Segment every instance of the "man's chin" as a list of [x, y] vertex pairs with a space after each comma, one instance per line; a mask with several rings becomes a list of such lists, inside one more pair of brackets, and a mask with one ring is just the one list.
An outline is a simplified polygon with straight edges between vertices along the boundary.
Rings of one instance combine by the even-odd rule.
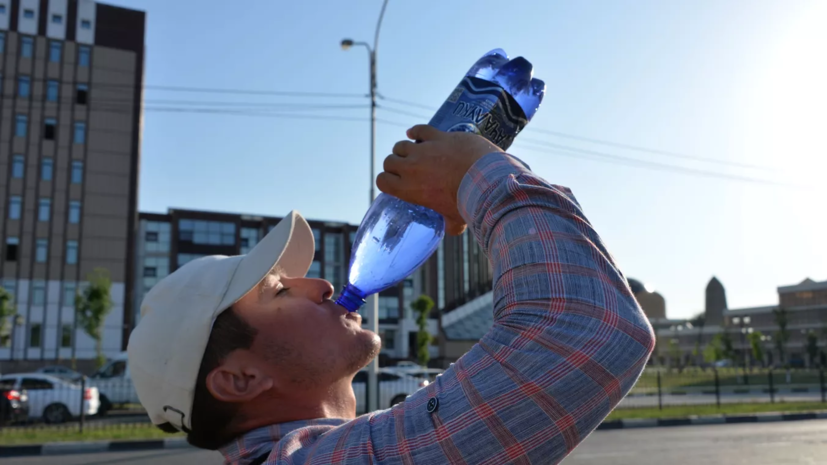
[[351, 358], [351, 367], [353, 372], [357, 371], [366, 366], [378, 355], [381, 349], [381, 339], [378, 335], [367, 329], [362, 329], [358, 335], [356, 345], [352, 347]]

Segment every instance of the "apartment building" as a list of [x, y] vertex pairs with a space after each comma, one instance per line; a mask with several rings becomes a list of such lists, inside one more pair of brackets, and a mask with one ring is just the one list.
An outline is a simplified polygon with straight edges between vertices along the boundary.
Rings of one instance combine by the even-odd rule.
[[0, 233], [3, 243], [0, 253], [0, 284], [11, 294], [18, 314], [9, 321], [10, 342], [0, 349], [0, 370], [6, 372], [41, 365], [48, 360], [90, 360], [95, 356], [94, 342], [76, 325], [73, 297], [91, 271], [101, 267], [110, 273], [115, 306], [104, 324], [104, 350], [109, 356], [122, 350], [133, 323], [129, 289], [134, 267], [131, 261], [137, 216], [137, 196], [143, 80], [145, 13], [84, 0], [0, 0], [0, 219]]

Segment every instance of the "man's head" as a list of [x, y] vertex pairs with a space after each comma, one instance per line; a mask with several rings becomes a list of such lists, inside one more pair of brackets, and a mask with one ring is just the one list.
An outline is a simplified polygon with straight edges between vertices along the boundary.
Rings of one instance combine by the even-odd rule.
[[304, 278], [314, 254], [313, 237], [305, 221], [296, 213], [291, 213], [245, 257], [209, 257], [191, 262], [157, 284], [145, 299], [141, 310], [142, 318], [132, 335], [129, 345], [130, 369], [140, 398], [154, 423], [164, 428], [185, 431], [193, 445], [214, 449], [247, 430], [268, 424], [331, 415], [354, 415], [350, 378], [378, 352], [379, 337], [361, 328], [359, 315], [349, 313], [329, 299], [334, 292], [328, 281]]

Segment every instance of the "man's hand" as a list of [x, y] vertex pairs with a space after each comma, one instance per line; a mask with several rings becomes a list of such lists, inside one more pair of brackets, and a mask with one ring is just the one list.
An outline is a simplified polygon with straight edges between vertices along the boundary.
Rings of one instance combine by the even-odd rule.
[[446, 233], [459, 236], [467, 226], [458, 211], [457, 200], [458, 191], [463, 178], [470, 167], [485, 154], [503, 151], [486, 139], [475, 134], [460, 132], [444, 132], [427, 125], [417, 125], [407, 131], [407, 137], [418, 142], [400, 141], [393, 148], [393, 154], [386, 157], [383, 167], [384, 171], [377, 176], [376, 183], [380, 190], [410, 203], [421, 205], [436, 211], [446, 219]]

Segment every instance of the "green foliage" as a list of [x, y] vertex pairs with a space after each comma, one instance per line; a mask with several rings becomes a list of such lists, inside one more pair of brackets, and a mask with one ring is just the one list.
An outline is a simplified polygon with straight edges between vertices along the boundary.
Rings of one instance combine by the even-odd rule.
[[422, 295], [410, 304], [412, 310], [417, 313], [417, 324], [419, 329], [417, 335], [417, 361], [422, 366], [427, 366], [428, 361], [430, 360], [429, 347], [432, 341], [432, 337], [427, 329], [428, 316], [434, 306], [433, 300], [426, 295]]
[[785, 353], [786, 345], [790, 338], [790, 333], [788, 329], [788, 319], [787, 310], [783, 307], [773, 311], [776, 325], [778, 328], [774, 336], [774, 340], [779, 356], [779, 360], [783, 365], [787, 364]]
[[818, 340], [818, 336], [816, 332], [810, 329], [806, 335], [806, 340], [805, 349], [810, 359], [810, 366], [814, 367], [818, 364], [819, 354]]
[[10, 343], [11, 333], [11, 317], [17, 316], [12, 303], [12, 295], [2, 287], [0, 287], [0, 346], [5, 347]]
[[107, 269], [97, 268], [87, 277], [89, 285], [75, 296], [75, 308], [78, 325], [96, 342], [97, 364], [98, 368], [102, 367], [106, 360], [103, 354], [102, 345], [102, 335], [103, 325], [107, 314], [111, 311], [113, 304], [110, 293], [111, 289], [111, 281]]
[[762, 339], [763, 335], [760, 331], [754, 331], [756, 332], [749, 333], [747, 337], [751, 348], [753, 358], [757, 361], [763, 366], [764, 360], [764, 351], [762, 343]]
[[735, 355], [732, 338], [728, 332], [716, 334], [704, 350], [704, 361], [711, 363], [727, 359], [732, 359]]

